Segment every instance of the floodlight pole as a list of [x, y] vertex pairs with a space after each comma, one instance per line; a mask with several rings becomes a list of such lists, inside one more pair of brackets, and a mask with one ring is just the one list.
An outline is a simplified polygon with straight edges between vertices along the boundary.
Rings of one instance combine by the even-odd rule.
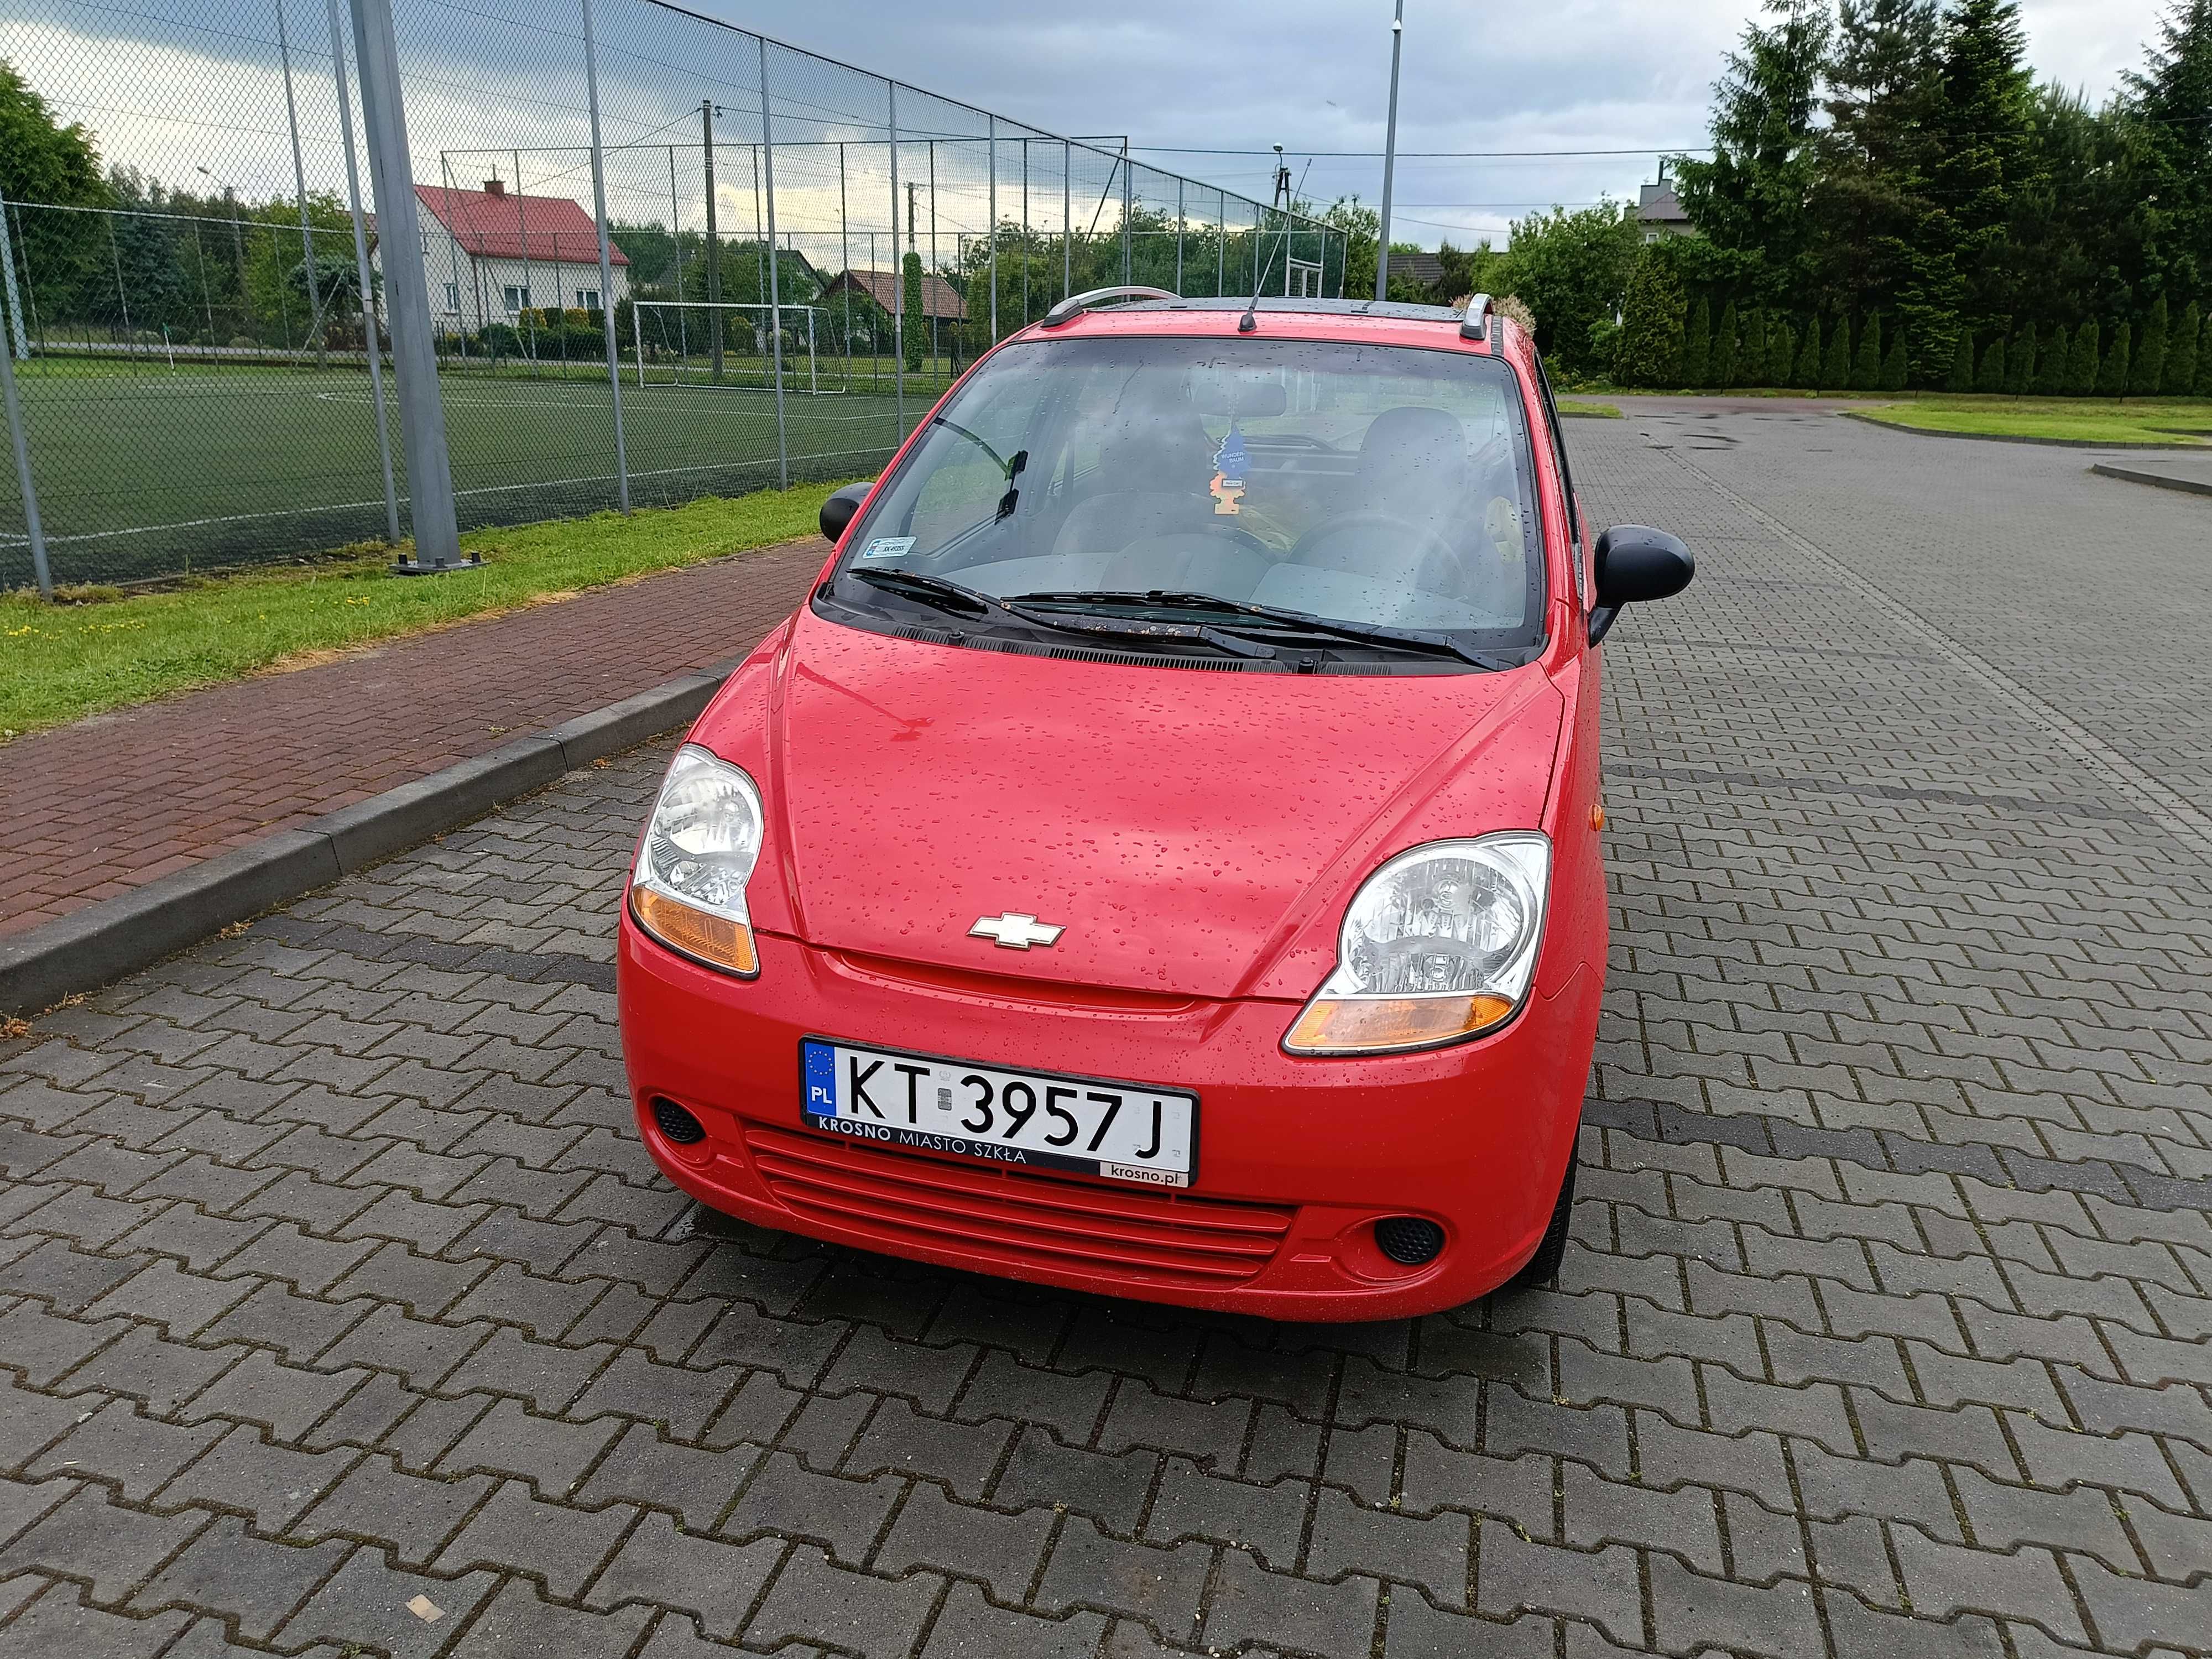
[[610, 383], [619, 508], [626, 516], [631, 510], [615, 313], [596, 61], [596, 48], [591, 0], [580, 0], [587, 79], [591, 141], [591, 155], [599, 269], [602, 280], [599, 295], [605, 354]]
[[339, 0], [327, 0], [327, 15], [345, 160], [367, 351], [387, 521], [387, 543], [396, 545], [402, 537], [380, 362], [381, 349], [375, 314], [373, 275], [368, 247], [346, 71]]
[[773, 161], [766, 37], [757, 36], [760, 70], [762, 155], [765, 191], [768, 289], [771, 317], [771, 368], [774, 374], [778, 447], [779, 489], [789, 489], [789, 471], [781, 337], [781, 315]]
[[386, 288], [416, 550], [413, 568], [434, 570], [461, 564], [453, 493], [410, 163], [391, 0], [351, 0], [373, 190], [380, 217], [380, 240], [386, 252]]
[[1388, 299], [1388, 273], [1401, 60], [1402, 44], [1402, 21], [1404, 0], [1396, 0], [1392, 31], [1392, 59], [1378, 240], [1376, 299], [1382, 301]]

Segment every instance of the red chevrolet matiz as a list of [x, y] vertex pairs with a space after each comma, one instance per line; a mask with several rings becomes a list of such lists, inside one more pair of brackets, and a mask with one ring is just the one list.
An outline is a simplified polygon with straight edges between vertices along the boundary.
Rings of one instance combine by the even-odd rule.
[[703, 1203], [763, 1225], [941, 1265], [1099, 1292], [1304, 1321], [1404, 1317], [1553, 1274], [1566, 1241], [1577, 1137], [1607, 965], [1597, 643], [1623, 604], [1677, 592], [1692, 573], [1680, 541], [1632, 526], [1584, 538], [1549, 390], [1528, 337], [1479, 298], [1464, 311], [1374, 302], [1184, 301], [1153, 289], [1080, 295], [978, 361], [878, 481], [833, 496], [822, 518], [838, 550], [802, 606], [730, 678], [673, 759], [638, 847], [620, 927], [621, 1035], [643, 1141], [666, 1176]]

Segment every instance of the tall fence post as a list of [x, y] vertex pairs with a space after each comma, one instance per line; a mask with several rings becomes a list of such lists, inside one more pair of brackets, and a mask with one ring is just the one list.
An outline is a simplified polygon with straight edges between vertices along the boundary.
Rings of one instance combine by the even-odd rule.
[[279, 43], [303, 246], [303, 270], [311, 311], [308, 331], [320, 339], [322, 307], [315, 270], [310, 222], [304, 178], [304, 167], [292, 78], [285, 11], [286, 0], [274, 0]]
[[987, 115], [987, 125], [989, 230], [991, 238], [988, 259], [988, 274], [990, 285], [989, 319], [991, 342], [994, 346], [1000, 338], [998, 255], [1000, 237], [997, 201], [997, 145], [994, 115]]
[[459, 563], [456, 510], [434, 345], [421, 232], [413, 185], [391, 0], [351, 0], [364, 123], [385, 263], [390, 324], [417, 566], [435, 567]]
[[788, 451], [781, 350], [779, 272], [780, 258], [776, 242], [774, 162], [766, 37], [757, 36], [759, 55], [763, 173], [765, 192], [768, 290], [771, 316], [771, 371], [774, 374], [777, 438], [779, 489], [789, 489]]
[[23, 319], [22, 301], [17, 281], [12, 240], [8, 221], [8, 202], [4, 192], [0, 192], [0, 270], [4, 270], [4, 300], [9, 331], [7, 341], [11, 344], [14, 357], [27, 362], [29, 356], [27, 338]]
[[[39, 514], [23, 416], [14, 366], [14, 353], [0, 344], [0, 398], [3, 402], [25, 516], [27, 535], [37, 586], [42, 598], [51, 601], [53, 589], [41, 521]], [[11, 294], [9, 309], [10, 327], [16, 326], [18, 320]]]
[[1132, 210], [1133, 202], [1133, 170], [1129, 157], [1128, 139], [1125, 137], [1122, 142], [1121, 161], [1123, 187], [1121, 222], [1122, 283], [1127, 286], [1132, 281]]
[[338, 0], [327, 0], [327, 14], [346, 168], [368, 361], [386, 514], [388, 543], [397, 544], [401, 538], [397, 494], [381, 371], [381, 351], [374, 301], [374, 281], [368, 248], [346, 70], [343, 30]]
[[[887, 82], [890, 173], [891, 201], [892, 311], [894, 355], [895, 404], [898, 444], [905, 442], [903, 321], [905, 310], [903, 264], [899, 251], [897, 235], [901, 201], [898, 167], [899, 137], [896, 109], [896, 82]], [[908, 234], [912, 232], [909, 212]]]
[[1177, 176], [1177, 213], [1175, 293], [1182, 295], [1184, 285], [1184, 245], [1186, 194], [1186, 180]]
[[713, 118], [715, 106], [710, 99], [702, 103], [704, 208], [706, 227], [705, 276], [712, 380], [718, 384], [724, 379], [724, 331], [721, 313], [720, 272], [720, 264], [714, 173]]
[[592, 164], [599, 263], [601, 279], [599, 296], [612, 414], [619, 507], [625, 515], [631, 511], [615, 313], [610, 234], [608, 224], [596, 58], [591, 0], [580, 0], [587, 78]]
[[1072, 144], [1063, 139], [1063, 301], [1072, 296]]

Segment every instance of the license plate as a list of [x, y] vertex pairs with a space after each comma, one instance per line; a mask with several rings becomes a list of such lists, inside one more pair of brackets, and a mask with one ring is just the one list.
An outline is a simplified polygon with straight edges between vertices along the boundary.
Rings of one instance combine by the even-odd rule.
[[1189, 1187], [1195, 1168], [1197, 1098], [1192, 1094], [1139, 1084], [1002, 1067], [809, 1037], [802, 1042], [804, 1121], [811, 1128], [896, 1148], [951, 1154], [1004, 1164], [1076, 1170], [1133, 1183], [1177, 1188]]

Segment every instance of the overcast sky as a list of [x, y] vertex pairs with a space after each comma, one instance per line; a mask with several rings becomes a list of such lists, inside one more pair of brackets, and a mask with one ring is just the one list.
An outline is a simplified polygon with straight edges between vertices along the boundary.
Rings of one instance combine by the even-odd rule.
[[[1128, 131], [1136, 145], [1260, 149], [1280, 142], [1310, 197], [1379, 196], [1380, 159], [1306, 159], [1309, 149], [1381, 150], [1389, 82], [1389, 0], [1119, 0], [1112, 8], [1015, 0], [899, 5], [872, 0], [691, 0], [697, 9], [1063, 135]], [[1711, 85], [1753, 6], [1746, 0], [1675, 0], [1664, 6], [1625, 0], [1560, 0], [1532, 9], [1457, 0], [1408, 0], [1400, 120], [1401, 151], [1620, 148], [1692, 144], [1704, 139]], [[1401, 159], [1395, 237], [1433, 247], [1439, 237], [1503, 239], [1505, 223], [1534, 205], [1586, 203], [1652, 177], [1653, 155], [1509, 160]], [[2037, 72], [2103, 97], [2140, 58], [2160, 0], [2026, 0], [2032, 59]], [[1265, 198], [1272, 157], [1175, 154], [1148, 149], [1139, 159]]]

